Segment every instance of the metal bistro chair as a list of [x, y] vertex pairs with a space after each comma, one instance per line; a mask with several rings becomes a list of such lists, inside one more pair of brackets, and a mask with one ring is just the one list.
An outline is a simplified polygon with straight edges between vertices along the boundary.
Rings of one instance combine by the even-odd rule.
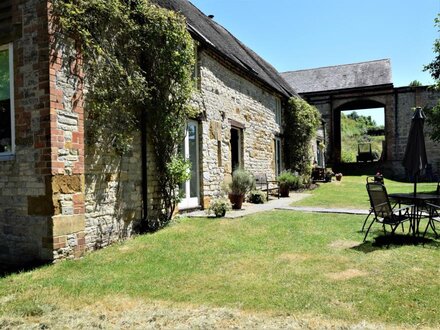
[[440, 205], [430, 204], [432, 203], [426, 203], [429, 210], [429, 216], [427, 225], [423, 234], [424, 238], [426, 234], [429, 227], [431, 227], [435, 234], [438, 239], [439, 235], [436, 230], [435, 226], [435, 222], [440, 222]]
[[[384, 180], [383, 175], [376, 175], [374, 176], [367, 176], [366, 180], [367, 184], [370, 182], [374, 182], [384, 184]], [[370, 207], [369, 212], [363, 223], [361, 230], [361, 232], [363, 232], [369, 218], [373, 213], [373, 207], [371, 204], [371, 198], [370, 200]]]
[[374, 217], [367, 229], [364, 239], [364, 243], [372, 226], [376, 222], [382, 224], [385, 235], [386, 233], [385, 225], [389, 225], [391, 228], [392, 235], [401, 223], [403, 230], [403, 223], [410, 220], [410, 214], [409, 210], [411, 209], [412, 205], [405, 206], [405, 207], [396, 209], [392, 208], [389, 199], [385, 186], [378, 182], [367, 182], [366, 186], [369, 196], [370, 200], [370, 204], [373, 210]]

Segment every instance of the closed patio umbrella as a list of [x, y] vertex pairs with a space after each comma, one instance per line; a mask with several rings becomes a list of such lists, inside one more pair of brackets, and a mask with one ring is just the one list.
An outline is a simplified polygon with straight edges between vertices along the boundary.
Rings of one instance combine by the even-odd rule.
[[417, 186], [417, 181], [421, 171], [426, 168], [428, 162], [426, 152], [424, 134], [424, 126], [425, 116], [421, 108], [417, 107], [413, 115], [407, 143], [404, 157], [403, 161], [403, 165], [408, 172], [414, 179], [414, 195], [416, 194]]

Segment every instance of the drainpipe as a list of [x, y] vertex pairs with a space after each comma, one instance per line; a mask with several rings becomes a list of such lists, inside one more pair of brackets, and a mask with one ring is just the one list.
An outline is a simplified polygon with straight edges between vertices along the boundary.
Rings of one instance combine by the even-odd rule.
[[145, 109], [143, 109], [141, 117], [141, 155], [142, 177], [142, 218], [140, 226], [140, 230], [145, 233], [148, 229], [148, 194], [147, 190], [148, 185], [147, 164], [147, 128], [146, 130], [147, 115]]

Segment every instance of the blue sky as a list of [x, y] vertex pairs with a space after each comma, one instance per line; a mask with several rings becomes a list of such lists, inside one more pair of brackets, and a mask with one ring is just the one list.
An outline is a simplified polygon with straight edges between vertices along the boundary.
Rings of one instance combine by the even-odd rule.
[[423, 65], [428, 63], [435, 57], [432, 50], [435, 37], [440, 39], [440, 34], [434, 26], [434, 19], [440, 11], [440, 0], [192, 0], [190, 1], [205, 13], [215, 15], [215, 20], [226, 28], [280, 71], [286, 71], [391, 58], [394, 86], [404, 86], [416, 79], [425, 84], [433, 83], [429, 74], [422, 72]]
[[434, 39], [440, 38], [440, 34], [434, 24], [434, 19], [440, 11], [440, 0], [191, 0], [191, 2], [206, 14], [215, 14], [214, 19], [270, 63], [280, 72], [367, 61], [387, 58], [391, 59], [394, 86], [405, 86], [416, 79], [428, 85], [433, 82], [428, 73], [422, 71], [424, 65], [429, 63], [434, 58], [433, 47]]

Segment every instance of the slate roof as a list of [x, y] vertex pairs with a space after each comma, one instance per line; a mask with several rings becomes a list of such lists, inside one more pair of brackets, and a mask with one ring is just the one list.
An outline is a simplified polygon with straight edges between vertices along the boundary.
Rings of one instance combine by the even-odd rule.
[[285, 80], [299, 93], [326, 91], [351, 88], [371, 86], [387, 84], [392, 84], [391, 64], [389, 59], [382, 59], [373, 61], [341, 65], [324, 67], [306, 70], [292, 71], [281, 73]]
[[193, 37], [206, 46], [212, 49], [241, 69], [246, 71], [250, 75], [266, 84], [283, 95], [289, 97], [297, 94], [293, 88], [283, 79], [278, 71], [271, 65], [233, 36], [230, 32], [200, 11], [200, 10], [187, 0], [152, 0], [162, 7], [179, 12], [186, 17], [188, 28]]

